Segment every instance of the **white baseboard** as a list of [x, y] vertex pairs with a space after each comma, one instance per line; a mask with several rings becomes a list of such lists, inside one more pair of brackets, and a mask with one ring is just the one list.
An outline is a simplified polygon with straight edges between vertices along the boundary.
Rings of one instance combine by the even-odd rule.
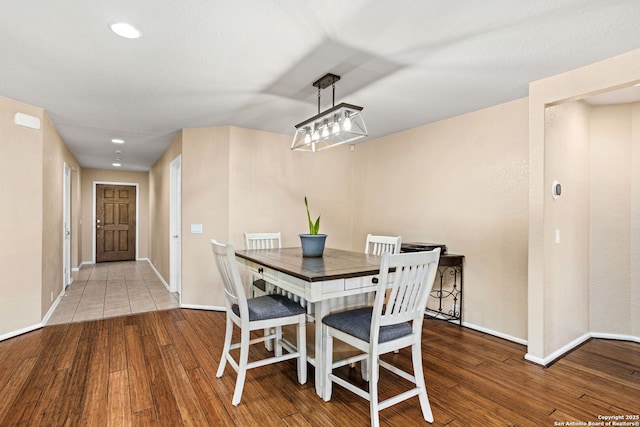
[[226, 311], [226, 307], [214, 306], [208, 306], [189, 304], [181, 304], [180, 306], [181, 308], [192, 309], [202, 310], [215, 311], [222, 311], [222, 312]]
[[594, 336], [590, 333], [587, 333], [579, 337], [547, 356], [543, 358], [538, 357], [532, 355], [528, 353], [523, 357], [527, 360], [540, 365], [545, 366], [550, 364], [557, 359], [561, 357]]
[[607, 333], [603, 333], [593, 332], [590, 334], [592, 338], [606, 339], [626, 341], [640, 343], [640, 337], [628, 335], [613, 334]]
[[[463, 322], [462, 325], [469, 328], [491, 335], [526, 346], [528, 343], [528, 341], [523, 339], [499, 332], [483, 327], [465, 322]], [[450, 321], [453, 323], [457, 323], [457, 321]]]
[[542, 358], [528, 354], [525, 355], [525, 359], [540, 365], [547, 366], [557, 359], [561, 357], [586, 341], [592, 338], [617, 340], [640, 343], [640, 337], [628, 335], [614, 334], [608, 333], [590, 332], [574, 340], [546, 357]]
[[77, 269], [77, 272], [85, 266], [94, 265], [96, 264], [92, 261], [83, 261], [79, 266]]
[[1, 335], [0, 336], [0, 341], [3, 341], [23, 334], [26, 333], [39, 329], [43, 327], [43, 323], [39, 323], [34, 325], [14, 331]]
[[62, 298], [65, 294], [65, 290], [63, 289], [57, 297], [56, 299], [41, 321], [41, 325], [45, 325], [49, 322], [48, 321], [59, 304]]
[[146, 258], [138, 258], [138, 261], [147, 261], [161, 282], [169, 292], [172, 292], [170, 286], [165, 280], [160, 273], [153, 264], [150, 259]]

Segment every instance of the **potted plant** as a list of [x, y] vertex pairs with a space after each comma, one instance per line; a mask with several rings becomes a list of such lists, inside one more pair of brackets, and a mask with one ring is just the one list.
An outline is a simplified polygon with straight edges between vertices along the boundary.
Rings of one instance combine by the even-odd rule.
[[308, 218], [309, 230], [309, 234], [300, 234], [303, 257], [321, 257], [323, 253], [327, 234], [319, 234], [320, 216], [313, 222], [310, 215], [309, 210], [307, 197], [305, 196], [304, 200]]

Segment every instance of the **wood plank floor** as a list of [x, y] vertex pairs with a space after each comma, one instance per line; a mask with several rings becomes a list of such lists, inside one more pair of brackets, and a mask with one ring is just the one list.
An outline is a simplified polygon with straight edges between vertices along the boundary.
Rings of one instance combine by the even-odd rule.
[[[194, 426], [369, 426], [368, 402], [339, 387], [334, 388], [332, 402], [324, 403], [314, 392], [312, 367], [307, 385], [297, 385], [294, 360], [249, 371], [241, 403], [237, 408], [230, 405], [236, 375], [229, 366], [222, 379], [215, 378], [224, 332], [224, 313], [179, 309], [92, 321], [51, 326], [0, 342], [0, 425], [85, 426], [127, 425]], [[640, 414], [640, 344], [605, 340], [591, 340], [546, 369], [523, 360], [525, 347], [439, 320], [427, 319], [424, 326], [423, 345], [425, 374], [436, 426], [551, 426], [570, 421], [597, 422], [599, 416]], [[406, 426], [429, 425], [422, 420], [416, 397], [381, 412], [382, 426]], [[404, 386], [403, 381], [381, 370], [381, 391], [383, 396]], [[388, 356], [408, 366], [411, 355], [405, 350]], [[359, 369], [344, 367], [341, 374], [359, 380]], [[258, 346], [253, 356], [266, 350]]]

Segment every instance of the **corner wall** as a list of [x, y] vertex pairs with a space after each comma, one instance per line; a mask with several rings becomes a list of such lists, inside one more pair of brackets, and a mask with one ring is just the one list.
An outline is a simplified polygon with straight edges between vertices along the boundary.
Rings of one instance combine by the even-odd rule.
[[170, 261], [169, 257], [170, 245], [170, 162], [182, 153], [182, 131], [177, 134], [171, 144], [152, 168], [149, 173], [149, 216], [150, 241], [149, 246], [149, 259], [168, 284], [169, 283], [170, 273]]
[[[545, 150], [545, 110], [548, 106], [585, 97], [605, 91], [631, 85], [640, 81], [640, 48], [633, 51], [575, 70], [532, 83], [529, 90], [529, 254], [528, 277], [529, 281], [528, 300], [528, 333], [529, 337], [527, 359], [542, 364], [546, 364], [575, 346], [584, 336], [570, 342], [559, 342], [556, 337], [566, 336], [567, 330], [550, 332], [551, 329], [565, 328], [565, 324], [552, 324], [553, 319], [548, 316], [548, 304], [553, 301], [552, 296], [555, 291], [548, 278], [556, 273], [559, 266], [549, 263], [549, 242], [554, 242], [554, 227], [545, 216], [549, 202], [551, 183], [547, 181], [547, 154]], [[636, 265], [632, 271], [638, 271]], [[564, 238], [565, 244], [570, 243]]]
[[[43, 213], [42, 238], [42, 258], [43, 262], [41, 296], [42, 305], [41, 310], [41, 316], [44, 317], [52, 306], [55, 300], [63, 291], [63, 245], [64, 241], [63, 232], [63, 170], [65, 162], [77, 174], [80, 168], [78, 162], [63, 141], [48, 116], [44, 114], [43, 133], [44, 138], [43, 151], [43, 174], [42, 186], [43, 190], [42, 207]], [[72, 207], [70, 228], [73, 232], [79, 228], [78, 210]], [[73, 249], [78, 250], [77, 245], [71, 245], [71, 258], [78, 258]], [[79, 188], [72, 183], [72, 194]]]
[[[350, 249], [352, 241], [352, 167], [353, 155], [347, 147], [315, 153], [292, 152], [289, 148], [291, 142], [290, 136], [233, 127], [184, 129], [150, 172], [151, 194], [151, 254], [157, 268], [167, 281], [169, 277], [169, 163], [180, 153], [182, 161], [182, 285], [181, 304], [186, 307], [201, 308], [224, 308], [223, 285], [215, 266], [210, 244], [211, 239], [232, 243], [237, 248], [244, 248], [243, 232], [282, 231], [284, 246], [299, 246], [299, 234], [307, 231], [308, 227], [303, 199], [305, 195], [309, 197], [312, 215], [322, 215], [321, 230], [329, 235], [328, 243], [334, 247]], [[191, 233], [191, 224], [202, 224], [203, 234]]]
[[[546, 340], [552, 348], [558, 348], [589, 333], [589, 289], [590, 203], [590, 107], [582, 102], [572, 102], [548, 107], [545, 113], [545, 177], [546, 189], [544, 197], [545, 201], [545, 240], [544, 244], [545, 256], [545, 263], [548, 267], [545, 277], [546, 293], [545, 316], [547, 323], [545, 331]], [[561, 185], [562, 190], [559, 199], [553, 199], [551, 192], [552, 183], [556, 179]]]
[[41, 294], [43, 268], [43, 187], [43, 129], [36, 130], [14, 125], [14, 113], [19, 112], [31, 115], [43, 120], [44, 114], [43, 109], [5, 98], [0, 96], [0, 178], [3, 184], [2, 203], [0, 210], [0, 233], [3, 237], [5, 244], [0, 252], [0, 269], [2, 276], [0, 283], [0, 336], [29, 328], [40, 324], [42, 311]]
[[590, 309], [591, 331], [598, 334], [609, 334], [622, 337], [640, 337], [640, 324], [637, 314], [640, 309], [638, 298], [640, 291], [640, 282], [637, 275], [640, 264], [637, 251], [640, 240], [640, 198], [638, 192], [638, 173], [634, 182], [634, 171], [640, 170], [640, 152], [633, 142], [640, 140], [639, 129], [633, 124], [640, 122], [640, 103], [620, 105], [598, 106], [591, 107], [591, 246]]

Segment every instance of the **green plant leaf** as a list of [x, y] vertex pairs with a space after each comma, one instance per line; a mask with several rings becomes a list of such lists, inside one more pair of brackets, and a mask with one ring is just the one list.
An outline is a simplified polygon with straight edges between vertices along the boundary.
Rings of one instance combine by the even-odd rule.
[[319, 231], [320, 223], [320, 216], [318, 216], [317, 221], [316, 219], [315, 224], [312, 222], [309, 210], [307, 197], [305, 196], [304, 200], [308, 218], [309, 228], [309, 234], [313, 235], [317, 235]]

